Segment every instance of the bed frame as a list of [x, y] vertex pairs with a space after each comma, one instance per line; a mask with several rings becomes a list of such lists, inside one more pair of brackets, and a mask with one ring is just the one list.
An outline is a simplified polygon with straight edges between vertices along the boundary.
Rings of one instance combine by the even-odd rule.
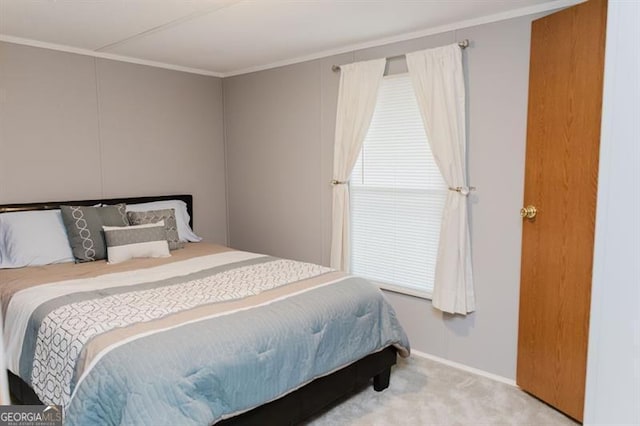
[[129, 204], [134, 204], [168, 200], [179, 200], [184, 201], [187, 205], [187, 209], [190, 216], [190, 225], [193, 229], [193, 199], [192, 195], [183, 195], [154, 196], [119, 198], [84, 200], [60, 201], [13, 204], [8, 204], [0, 205], [0, 213], [25, 211], [48, 210], [59, 209], [61, 205], [88, 206], [93, 206], [97, 204], [105, 204], [110, 205], [122, 203]]
[[[396, 348], [389, 346], [378, 352], [370, 354], [351, 364], [326, 376], [321, 377], [282, 397], [234, 417], [223, 420], [216, 424], [223, 425], [263, 425], [266, 421], [270, 425], [293, 425], [298, 424], [367, 385], [373, 380], [374, 391], [382, 391], [389, 386], [391, 368], [396, 362]], [[57, 209], [61, 205], [78, 205], [89, 206], [101, 203], [108, 204], [125, 203], [129, 204], [178, 199], [185, 202], [191, 218], [190, 224], [193, 228], [193, 195], [181, 195], [155, 196], [63, 201], [0, 205], [0, 213]], [[8, 371], [12, 401], [19, 404], [41, 405], [42, 403], [33, 390], [21, 378]]]

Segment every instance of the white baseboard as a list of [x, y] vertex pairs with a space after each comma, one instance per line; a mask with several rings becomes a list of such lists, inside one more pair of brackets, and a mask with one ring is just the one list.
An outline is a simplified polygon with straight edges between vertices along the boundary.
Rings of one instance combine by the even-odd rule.
[[515, 380], [498, 375], [479, 369], [468, 366], [467, 365], [452, 361], [433, 355], [422, 352], [417, 350], [411, 349], [411, 355], [414, 355], [418, 357], [427, 359], [447, 365], [457, 369], [472, 373], [473, 374], [488, 378], [511, 386], [518, 387]]

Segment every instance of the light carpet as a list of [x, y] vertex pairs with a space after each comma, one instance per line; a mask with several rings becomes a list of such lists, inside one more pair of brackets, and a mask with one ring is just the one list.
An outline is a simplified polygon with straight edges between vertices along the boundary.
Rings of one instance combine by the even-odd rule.
[[521, 425], [577, 425], [578, 423], [515, 387], [429, 360], [413, 356], [407, 360], [399, 359], [392, 372], [390, 387], [382, 392], [376, 392], [369, 386], [313, 419], [308, 424], [312, 426], [343, 425], [367, 425]]

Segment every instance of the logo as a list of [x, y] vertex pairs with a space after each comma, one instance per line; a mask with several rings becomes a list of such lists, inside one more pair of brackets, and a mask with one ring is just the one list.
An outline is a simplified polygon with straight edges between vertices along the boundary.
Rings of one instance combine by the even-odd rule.
[[0, 406], [0, 426], [62, 426], [63, 416], [61, 406], [57, 405], [42, 406], [40, 405], [10, 405], [8, 406]]

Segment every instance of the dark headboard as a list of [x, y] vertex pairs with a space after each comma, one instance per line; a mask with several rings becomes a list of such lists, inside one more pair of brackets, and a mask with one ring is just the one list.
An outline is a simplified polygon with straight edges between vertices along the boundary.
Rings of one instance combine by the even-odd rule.
[[187, 209], [190, 216], [190, 225], [193, 229], [193, 199], [192, 195], [182, 194], [184, 195], [151, 196], [102, 199], [61, 201], [43, 202], [38, 202], [19, 204], [0, 204], [0, 213], [23, 211], [46, 210], [57, 209], [62, 205], [76, 205], [89, 206], [101, 203], [108, 204], [119, 204], [117, 203], [133, 204], [167, 200], [183, 200], [187, 205]]

